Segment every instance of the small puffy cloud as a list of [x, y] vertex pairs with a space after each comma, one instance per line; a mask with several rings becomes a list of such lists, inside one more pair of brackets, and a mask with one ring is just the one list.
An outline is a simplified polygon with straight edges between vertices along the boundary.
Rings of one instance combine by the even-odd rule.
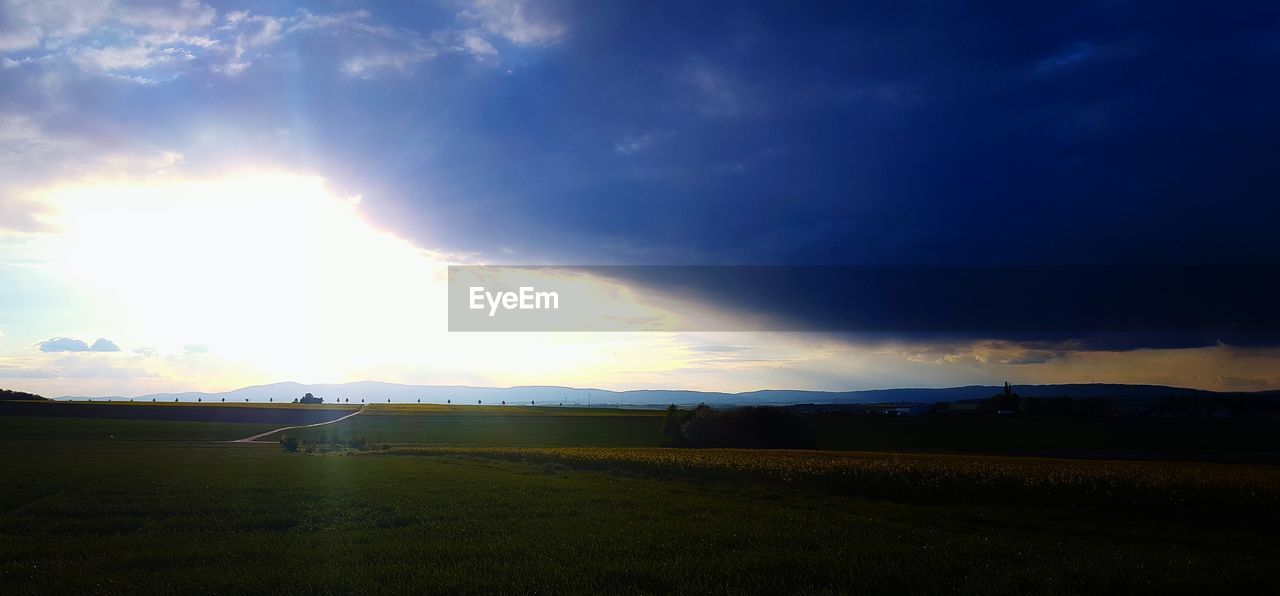
[[492, 44], [481, 36], [472, 32], [463, 33], [462, 40], [462, 45], [465, 50], [480, 59], [497, 58], [498, 52]]
[[199, 354], [206, 353], [210, 350], [207, 345], [199, 344], [188, 344], [184, 346], [184, 351], [188, 354]]
[[128, 0], [117, 5], [116, 10], [119, 21], [125, 24], [178, 32], [204, 27], [212, 24], [216, 16], [215, 9], [196, 0], [182, 0], [175, 2], [168, 0]]
[[751, 86], [727, 70], [700, 58], [696, 58], [689, 61], [676, 77], [691, 93], [693, 107], [704, 116], [729, 118], [757, 114], [767, 111], [765, 103]]
[[121, 350], [116, 343], [104, 338], [99, 338], [89, 347], [90, 351], [99, 352], [117, 352]]
[[438, 54], [434, 49], [423, 45], [415, 45], [410, 48], [373, 50], [346, 59], [342, 65], [342, 72], [348, 76], [360, 78], [368, 78], [380, 71], [404, 71], [416, 64], [434, 57]]
[[55, 337], [37, 344], [39, 350], [45, 352], [84, 352], [90, 350], [89, 346], [82, 340], [65, 337]]
[[142, 347], [140, 348], [134, 348], [133, 353], [143, 358], [150, 358], [158, 356], [158, 352], [155, 348], [147, 347]]
[[[324, 14], [318, 15], [304, 9], [299, 11], [301, 18], [289, 28], [289, 32], [313, 29], [346, 29], [376, 33], [383, 32], [385, 28], [374, 25], [370, 25], [364, 22], [372, 16], [367, 10], [360, 10], [342, 13]], [[236, 16], [234, 22], [239, 22], [246, 18], [245, 13], [231, 13]], [[233, 15], [228, 15], [230, 21]]]
[[37, 344], [37, 348], [43, 352], [117, 352], [121, 350], [114, 342], [104, 338], [99, 338], [90, 345], [79, 339], [67, 337], [55, 337]]
[[1087, 42], [1079, 41], [1071, 46], [1043, 59], [1036, 65], [1035, 73], [1043, 75], [1074, 66], [1092, 59], [1097, 53], [1093, 45]]
[[666, 139], [672, 135], [666, 132], [649, 132], [643, 134], [627, 136], [615, 142], [614, 146], [615, 152], [624, 155], [633, 155], [646, 150]]
[[10, 51], [34, 48], [47, 40], [56, 40], [76, 37], [84, 34], [104, 20], [111, 10], [111, 0], [19, 0], [5, 3], [0, 10], [0, 51]]
[[246, 18], [237, 23], [243, 28], [237, 38], [237, 53], [243, 52], [243, 48], [260, 47], [274, 44], [282, 37], [282, 19], [259, 15], [255, 15]]
[[139, 70], [148, 68], [163, 62], [173, 60], [172, 56], [154, 48], [139, 45], [126, 47], [114, 46], [82, 49], [72, 56], [72, 62], [87, 72], [106, 73], [124, 70]]
[[458, 16], [463, 19], [473, 21], [483, 28], [508, 40], [513, 43], [521, 45], [543, 45], [555, 42], [567, 32], [567, 27], [532, 2], [525, 0], [472, 0], [469, 5], [460, 11]]

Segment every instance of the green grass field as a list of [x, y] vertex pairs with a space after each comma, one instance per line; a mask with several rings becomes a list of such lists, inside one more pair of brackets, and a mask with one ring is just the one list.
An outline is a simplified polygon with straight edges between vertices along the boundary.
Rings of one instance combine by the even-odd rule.
[[893, 498], [865, 499], [769, 478], [673, 474], [617, 462], [604, 467], [541, 459], [521, 461], [474, 452], [431, 455], [288, 456], [272, 445], [200, 444], [14, 440], [0, 442], [0, 472], [8, 484], [0, 500], [0, 583], [13, 592], [242, 592], [339, 593], [378, 591], [447, 593], [490, 592], [906, 592], [1004, 593], [1253, 591], [1278, 588], [1280, 551], [1272, 526], [1153, 520], [1128, 510], [1112, 515], [1099, 510], [1039, 505], [925, 504]]
[[661, 438], [662, 412], [637, 410], [535, 408], [531, 407], [437, 406], [390, 406], [376, 405], [357, 416], [337, 424], [288, 431], [282, 434], [310, 440], [330, 438], [365, 437], [376, 443], [403, 443], [439, 445], [573, 446], [657, 446]]
[[279, 428], [278, 424], [206, 422], [42, 417], [0, 416], [0, 440], [92, 440], [97, 441], [108, 440], [131, 441], [153, 440], [174, 441], [229, 441]]
[[1280, 420], [1222, 420], [1203, 418], [1082, 417], [919, 416], [915, 417], [820, 415], [810, 418], [820, 447], [825, 449], [984, 453], [1081, 457], [1186, 459], [1280, 463]]
[[1056, 459], [948, 454], [830, 451], [679, 450], [655, 448], [662, 420], [658, 412], [380, 405], [342, 423], [288, 432], [297, 436], [365, 432], [370, 442], [397, 444], [391, 450], [287, 454], [276, 445], [227, 443], [275, 426], [239, 423], [0, 416], [0, 586], [13, 593], [220, 593], [759, 592], [816, 593], [1255, 593], [1280, 591], [1280, 467], [1269, 465]]
[[[922, 417], [816, 415], [808, 417], [820, 449], [839, 450], [1008, 454], [1048, 456], [1226, 461], [1280, 463], [1280, 423], [1267, 420], [1221, 420], [1186, 418], [996, 417], [992, 416]], [[361, 415], [338, 424], [285, 433], [300, 439], [319, 440], [357, 436], [379, 443], [449, 446], [658, 446], [661, 441], [662, 410], [585, 409], [532, 407], [403, 405], [374, 404]]]

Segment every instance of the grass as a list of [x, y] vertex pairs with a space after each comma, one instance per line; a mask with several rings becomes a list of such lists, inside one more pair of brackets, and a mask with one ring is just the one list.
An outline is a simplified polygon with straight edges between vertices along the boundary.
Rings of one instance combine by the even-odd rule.
[[[1275, 593], [1280, 586], [1280, 466], [1179, 462], [1081, 460], [943, 454], [807, 451], [679, 450], [636, 446], [657, 439], [661, 417], [617, 411], [549, 416], [535, 408], [377, 407], [339, 424], [301, 430], [341, 433], [362, 422], [371, 441], [427, 437], [425, 443], [354, 455], [290, 455], [273, 445], [212, 442], [254, 434], [260, 424], [0, 416], [0, 584], [13, 593], [277, 592], [284, 593], [696, 592], [879, 593]], [[514, 440], [540, 447], [513, 448]]]
[[[284, 433], [301, 439], [320, 440], [327, 438], [367, 437], [371, 441], [381, 443], [448, 445], [566, 446], [572, 445], [615, 446], [657, 445], [661, 438], [662, 418], [649, 413], [630, 414], [625, 411], [610, 411], [606, 414], [571, 413], [564, 415], [543, 411], [539, 414], [535, 408], [512, 408], [484, 410], [472, 407], [450, 410], [395, 411], [388, 413], [379, 407], [339, 423], [313, 428], [289, 430]], [[276, 439], [277, 434], [265, 439]]]
[[935, 592], [988, 593], [1257, 591], [1278, 586], [1280, 554], [1272, 528], [1222, 528], [1155, 523], [1133, 515], [1110, 517], [1086, 511], [1023, 506], [932, 505], [854, 498], [772, 481], [662, 476], [578, 466], [577, 462], [513, 461], [461, 454], [406, 457], [286, 456], [273, 446], [8, 441], [0, 444], [0, 472], [8, 483], [0, 502], [0, 582], [13, 592], [247, 592], [336, 593], [391, 591], [440, 593], [513, 592]]
[[601, 408], [509, 405], [474, 405], [374, 403], [369, 406], [368, 413], [378, 415], [405, 415], [409, 416], [428, 415], [454, 415], [467, 416], [490, 415], [564, 418], [565, 417], [591, 417], [595, 418], [610, 417], [661, 417], [666, 413], [662, 410], [646, 409]]
[[827, 415], [809, 417], [820, 446], [824, 449], [951, 452], [1088, 457], [1191, 459], [1280, 463], [1280, 420], [1222, 420], [1202, 418], [1078, 417], [923, 416], [915, 417]]
[[226, 441], [238, 439], [278, 428], [278, 424], [203, 422], [122, 419], [0, 416], [0, 440], [49, 440], [188, 441]]
[[[925, 416], [921, 417], [814, 415], [807, 417], [820, 448], [830, 450], [993, 454], [1116, 459], [1159, 459], [1280, 463], [1280, 422], [1269, 420], [1240, 420], [1074, 417]], [[655, 447], [660, 444], [663, 411], [540, 407], [374, 404], [365, 413], [339, 424], [288, 433], [303, 439], [367, 437], [371, 442], [439, 446], [546, 446]]]
[[432, 456], [462, 455], [534, 463], [554, 463], [595, 470], [627, 470], [646, 474], [789, 485], [833, 493], [929, 504], [1034, 504], [1149, 514], [1164, 512], [1231, 517], [1251, 524], [1262, 518], [1280, 522], [1274, 507], [1280, 503], [1280, 468], [1272, 466], [1143, 461], [1079, 460], [1013, 457], [855, 452], [725, 449], [615, 448], [438, 448], [398, 448], [376, 454]]
[[103, 400], [88, 401], [84, 400], [66, 400], [39, 402], [33, 403], [46, 404], [60, 404], [77, 405], [92, 404], [92, 406], [123, 407], [137, 407], [141, 406], [175, 408], [218, 408], [223, 407], [289, 410], [343, 410], [350, 411], [358, 409], [360, 404], [345, 403], [303, 404], [287, 402], [277, 402], [273, 403], [234, 401], [221, 402], [214, 400], [203, 402], [183, 401], [179, 402], [171, 401], [152, 401], [115, 399], [111, 401]]

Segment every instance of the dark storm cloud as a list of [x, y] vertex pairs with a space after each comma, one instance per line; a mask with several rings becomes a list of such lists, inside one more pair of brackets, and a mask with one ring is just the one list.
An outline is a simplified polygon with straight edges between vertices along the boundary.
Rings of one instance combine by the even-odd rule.
[[[370, 217], [418, 244], [491, 262], [672, 264], [886, 265], [1015, 264], [1263, 264], [1280, 262], [1280, 244], [1272, 241], [1280, 204], [1280, 4], [1258, 1], [1197, 5], [1106, 0], [1080, 3], [843, 2], [828, 3], [550, 2], [526, 11], [496, 11], [390, 3], [351, 13], [314, 15], [283, 4], [270, 13], [282, 23], [278, 38], [232, 27], [229, 6], [200, 31], [219, 38], [223, 50], [193, 48], [176, 79], [157, 72], [149, 84], [84, 71], [84, 60], [15, 53], [0, 72], [0, 110], [33, 115], [0, 121], [9, 136], [29, 136], [39, 164], [110, 151], [148, 160], [147, 148], [173, 149], [193, 168], [217, 172], [228, 156], [314, 173], [365, 197]], [[799, 321], [800, 328], [839, 329], [852, 317], [875, 313], [884, 333], [1015, 337], [1101, 348], [1271, 343], [1258, 321], [1224, 327], [1213, 317], [1190, 326], [1167, 308], [1136, 312], [1137, 320], [1087, 319], [1092, 307], [1035, 300], [1029, 286], [995, 289], [974, 308], [960, 309], [938, 286], [894, 303], [914, 308], [883, 313], [885, 304], [825, 300], [759, 288], [659, 285], [664, 290], [694, 292], [728, 308]], [[1110, 298], [1106, 290], [1079, 287], [1067, 295], [1102, 308]], [[29, 171], [63, 172], [25, 163], [0, 169], [14, 180]], [[0, 206], [0, 219], [28, 226], [29, 213]], [[265, 38], [243, 55], [229, 51], [241, 35]], [[1024, 316], [1043, 321], [1042, 328], [1023, 329]]]
[[[674, 5], [630, 9], [621, 5], [585, 5], [561, 62], [510, 81], [524, 93], [491, 100], [484, 113], [506, 113], [495, 122], [477, 122], [482, 139], [492, 134], [517, 143], [473, 142], [437, 160], [463, 172], [466, 163], [486, 163], [487, 178], [462, 181], [447, 172], [432, 182], [472, 199], [456, 230], [486, 228], [476, 217], [521, 222], [503, 237], [518, 253], [565, 263], [856, 265], [1273, 265], [1280, 262], [1280, 245], [1269, 239], [1280, 216], [1280, 77], [1280, 5], [1255, 1], [1219, 7], [1124, 2], [1026, 3], [849, 2], [828, 4]], [[1221, 278], [1174, 278], [1153, 286], [1119, 275], [1072, 281], [1066, 277], [956, 288], [942, 276], [922, 276], [872, 291], [827, 279], [826, 293], [736, 276], [619, 274], [625, 279], [800, 330], [869, 332], [885, 338], [997, 338], [1073, 351], [1280, 344], [1274, 307], [1275, 271], [1218, 269]], [[635, 151], [615, 151], [652, 132], [667, 140]], [[551, 113], [565, 107], [582, 118], [561, 119]]]
[[[862, 339], [927, 341], [1001, 338], [1048, 358], [1061, 351], [1199, 347], [1220, 344], [1240, 346], [1280, 345], [1280, 312], [1272, 301], [1280, 287], [1280, 267], [992, 266], [977, 267], [761, 266], [599, 266], [571, 268], [533, 268], [555, 270], [540, 291], [561, 289], [554, 285], [560, 277], [576, 279], [584, 275], [620, 281], [634, 289], [655, 290], [645, 294], [694, 302], [736, 316], [687, 319], [672, 330], [699, 331], [774, 330], [862, 335]], [[613, 318], [586, 319], [538, 317], [545, 330], [635, 330]], [[492, 287], [518, 286], [529, 268], [483, 268]], [[566, 313], [573, 315], [578, 304], [592, 298], [569, 292], [564, 298]], [[733, 346], [712, 345], [699, 348], [704, 351], [731, 350]]]
[[[1118, 2], [1049, 5], [1042, 3], [847, 3], [663, 4], [586, 3], [566, 12], [578, 20], [551, 60], [532, 63], [486, 91], [484, 100], [469, 106], [454, 103], [446, 129], [466, 126], [467, 137], [429, 159], [433, 217], [450, 219], [449, 241], [496, 255], [492, 241], [474, 233], [501, 215], [506, 242], [520, 254], [566, 262], [703, 263], [1229, 263], [1275, 259], [1280, 250], [1264, 239], [1277, 214], [1280, 150], [1280, 86], [1276, 4], [1251, 1], [1220, 7]], [[656, 133], [669, 139], [642, 151], [615, 151]]]

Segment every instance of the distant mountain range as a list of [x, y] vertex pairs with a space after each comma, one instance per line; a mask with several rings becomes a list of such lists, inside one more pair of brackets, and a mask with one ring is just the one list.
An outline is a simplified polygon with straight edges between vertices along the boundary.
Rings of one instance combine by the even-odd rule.
[[[504, 388], [458, 386], [410, 385], [370, 381], [339, 384], [305, 384], [286, 382], [248, 387], [220, 393], [191, 392], [151, 394], [129, 398], [120, 396], [90, 397], [63, 396], [57, 400], [112, 400], [204, 402], [290, 402], [309, 392], [329, 403], [336, 401], [392, 403], [472, 403], [520, 405], [588, 405], [608, 407], [642, 407], [706, 403], [710, 405], [752, 405], [829, 404], [836, 403], [853, 404], [901, 402], [949, 402], [990, 397], [1002, 391], [1002, 386], [970, 386], [943, 388], [906, 388], [836, 392], [791, 390], [765, 390], [737, 393], [667, 390], [614, 391], [599, 389], [550, 386], [521, 386]], [[1059, 384], [1055, 385], [1014, 385], [1013, 390], [1024, 397], [1108, 398], [1138, 400], [1172, 396], [1213, 396], [1226, 394], [1213, 391], [1152, 385], [1098, 384]], [[1250, 394], [1280, 398], [1280, 391], [1272, 390]]]

